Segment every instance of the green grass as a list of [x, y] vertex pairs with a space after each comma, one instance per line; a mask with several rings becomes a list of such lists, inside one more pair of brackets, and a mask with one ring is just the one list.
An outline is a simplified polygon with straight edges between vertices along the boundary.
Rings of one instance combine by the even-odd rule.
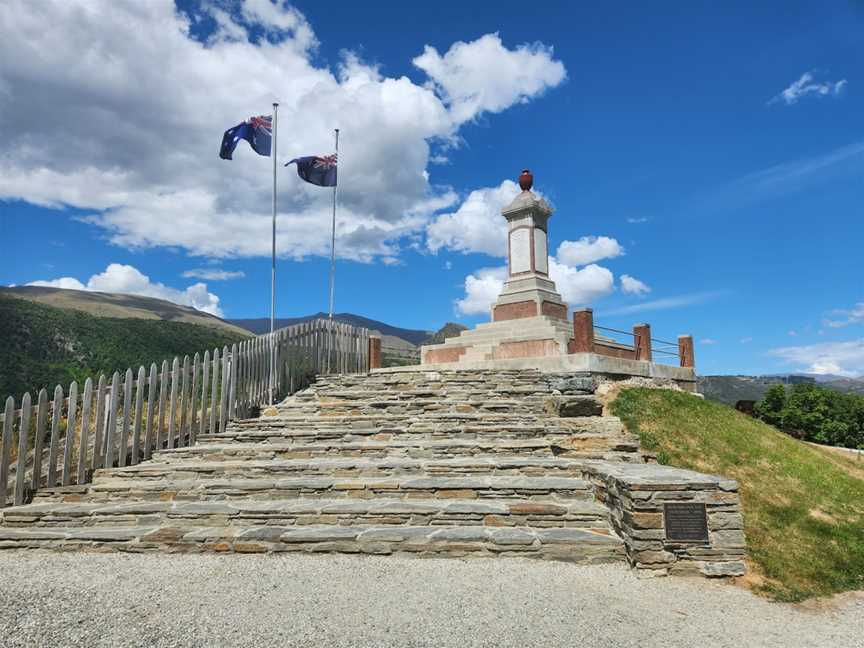
[[657, 453], [660, 463], [731, 477], [739, 481], [750, 560], [755, 569], [754, 588], [776, 600], [794, 601], [864, 588], [864, 462], [812, 447], [728, 407], [679, 392], [639, 388], [623, 390], [612, 404], [612, 412], [623, 420], [629, 430], [639, 435], [644, 448]]
[[98, 317], [80, 311], [66, 310], [0, 295], [0, 399], [12, 394], [18, 402], [26, 390], [34, 394], [44, 387], [50, 389], [61, 383], [66, 390], [73, 379], [81, 383], [88, 377], [96, 377], [101, 372], [110, 373], [140, 366], [184, 356], [233, 344], [249, 337], [212, 327], [170, 321]]

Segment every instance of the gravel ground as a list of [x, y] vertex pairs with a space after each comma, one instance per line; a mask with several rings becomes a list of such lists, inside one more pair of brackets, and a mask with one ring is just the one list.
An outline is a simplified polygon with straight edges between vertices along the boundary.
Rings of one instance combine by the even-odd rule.
[[792, 646], [864, 647], [864, 597], [850, 595], [842, 602], [808, 608], [770, 603], [740, 588], [713, 581], [678, 578], [643, 579], [623, 566], [582, 566], [520, 559], [428, 560], [390, 557], [312, 556], [114, 555], [28, 553], [0, 553], [0, 645], [5, 646], [437, 646], [517, 646], [638, 646], [643, 647]]

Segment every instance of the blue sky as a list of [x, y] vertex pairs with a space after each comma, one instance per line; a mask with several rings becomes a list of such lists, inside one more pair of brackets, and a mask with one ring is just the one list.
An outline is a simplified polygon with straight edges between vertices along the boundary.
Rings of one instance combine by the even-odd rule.
[[[524, 166], [533, 169], [536, 188], [555, 206], [549, 238], [561, 289], [572, 305], [592, 305], [596, 323], [621, 329], [646, 320], [661, 339], [692, 332], [701, 373], [765, 373], [795, 370], [864, 374], [864, 280], [860, 262], [864, 229], [864, 6], [859, 3], [709, 3], [585, 5], [559, 2], [527, 9], [525, 3], [416, 3], [208, 2], [109, 4], [46, 1], [14, 3], [0, 18], [0, 115], [7, 142], [0, 156], [0, 284], [34, 282], [153, 294], [239, 318], [269, 316], [269, 159], [256, 156], [243, 142], [231, 163], [217, 158], [222, 132], [280, 99], [279, 158], [332, 152], [332, 128], [339, 126], [341, 184], [336, 307], [405, 327], [433, 329], [448, 321], [485, 322], [488, 300], [500, 284], [502, 218], [496, 213], [516, 192], [513, 181]], [[302, 185], [292, 169], [280, 169], [279, 317], [326, 310], [329, 231], [329, 190]]]

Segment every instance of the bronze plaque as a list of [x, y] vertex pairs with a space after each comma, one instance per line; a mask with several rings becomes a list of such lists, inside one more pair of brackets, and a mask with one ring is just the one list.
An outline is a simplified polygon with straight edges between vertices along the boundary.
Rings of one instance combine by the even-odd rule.
[[664, 508], [664, 517], [666, 540], [709, 542], [708, 530], [706, 505], [701, 503], [665, 503]]

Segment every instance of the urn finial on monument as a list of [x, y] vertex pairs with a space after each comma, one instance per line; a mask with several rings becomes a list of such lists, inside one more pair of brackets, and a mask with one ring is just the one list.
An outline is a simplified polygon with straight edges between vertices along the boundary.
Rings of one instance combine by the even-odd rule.
[[523, 191], [531, 191], [533, 184], [533, 175], [529, 169], [523, 169], [518, 179], [519, 185]]

